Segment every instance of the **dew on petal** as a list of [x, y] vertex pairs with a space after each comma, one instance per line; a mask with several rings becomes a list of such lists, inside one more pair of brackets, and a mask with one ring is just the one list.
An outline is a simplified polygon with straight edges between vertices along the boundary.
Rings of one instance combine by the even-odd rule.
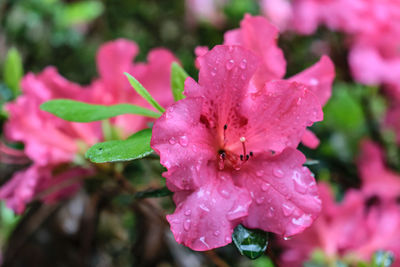
[[218, 231], [216, 231], [212, 234], [217, 237], [218, 236], [220, 235], [220, 231], [216, 230]]
[[191, 215], [191, 210], [189, 209], [185, 211], [184, 214], [184, 215], [189, 216]]
[[191, 220], [189, 219], [185, 221], [183, 227], [184, 225], [184, 230], [187, 231], [189, 231], [191, 226]]
[[256, 176], [261, 177], [264, 175], [264, 171], [263, 170], [259, 170], [257, 171], [256, 172]]
[[266, 183], [264, 183], [264, 185], [263, 183], [261, 187], [262, 191], [267, 192], [270, 188], [270, 184]]
[[210, 212], [209, 208], [204, 205], [205, 204], [201, 204], [200, 203], [199, 208], [206, 212]]
[[304, 194], [307, 192], [307, 186], [304, 182], [301, 175], [298, 171], [294, 171], [292, 178], [294, 182], [294, 186], [295, 190], [299, 193]]
[[179, 139], [179, 144], [183, 146], [184, 147], [186, 147], [187, 146], [189, 141], [187, 136], [181, 136]]
[[265, 199], [264, 197], [258, 197], [260, 198], [256, 198], [256, 203], [259, 205], [263, 203]]
[[284, 172], [279, 168], [274, 168], [273, 171], [273, 173], [276, 177], [281, 178], [284, 176]]
[[294, 210], [294, 206], [288, 203], [284, 203], [283, 205], [282, 203], [282, 209], [284, 216], [290, 216], [293, 212]]
[[309, 80], [309, 84], [313, 86], [317, 86], [319, 83], [318, 79], [314, 78], [312, 78]]
[[169, 143], [172, 145], [174, 145], [176, 143], [176, 139], [173, 137], [169, 139]]
[[227, 236], [225, 239], [226, 242], [228, 243], [232, 242], [232, 240], [230, 236]]
[[227, 219], [230, 220], [234, 220], [242, 217], [246, 215], [247, 215], [247, 210], [244, 206], [240, 205], [238, 205], [235, 209], [227, 213]]
[[229, 60], [226, 64], [226, 68], [227, 70], [231, 70], [234, 66], [235, 63], [233, 59]]
[[297, 218], [293, 218], [292, 221], [293, 224], [299, 226], [306, 226], [310, 224], [312, 220], [310, 214], [303, 214], [301, 217]]
[[217, 71], [218, 70], [214, 67], [211, 71], [211, 75], [214, 76], [216, 75]]
[[243, 59], [240, 64], [240, 68], [242, 69], [246, 69], [247, 65], [247, 60], [245, 59]]

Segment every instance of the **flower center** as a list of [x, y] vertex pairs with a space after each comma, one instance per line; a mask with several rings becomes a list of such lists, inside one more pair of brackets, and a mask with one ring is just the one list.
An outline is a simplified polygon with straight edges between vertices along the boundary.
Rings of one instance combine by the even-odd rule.
[[239, 140], [241, 144], [242, 149], [242, 153], [238, 153], [234, 151], [230, 150], [226, 148], [227, 143], [226, 132], [228, 128], [228, 126], [226, 123], [223, 128], [223, 142], [222, 147], [218, 150], [218, 154], [217, 157], [219, 170], [222, 170], [227, 166], [233, 167], [234, 169], [239, 170], [242, 166], [244, 164], [252, 157], [253, 157], [253, 153], [254, 152], [250, 151], [247, 154], [246, 145], [247, 139], [243, 136], [240, 137]]

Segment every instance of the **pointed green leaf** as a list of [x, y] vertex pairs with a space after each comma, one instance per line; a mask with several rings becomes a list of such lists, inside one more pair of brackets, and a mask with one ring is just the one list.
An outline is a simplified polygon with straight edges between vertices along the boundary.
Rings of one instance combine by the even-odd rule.
[[87, 23], [101, 15], [104, 9], [103, 4], [99, 1], [83, 1], [79, 2], [75, 2], [67, 4], [63, 9], [63, 10], [57, 18], [62, 26], [69, 27], [76, 24]]
[[99, 105], [95, 105], [77, 101], [66, 99], [55, 99], [43, 103], [40, 107], [43, 110], [51, 113], [56, 116], [68, 121], [79, 122], [89, 122], [101, 120], [113, 117], [124, 114], [132, 114], [145, 116], [154, 118], [158, 118], [161, 114], [155, 112], [139, 106], [128, 104], [120, 104], [108, 106]]
[[116, 140], [99, 143], [93, 146], [86, 152], [85, 156], [91, 161], [95, 163], [100, 163], [122, 161], [127, 161], [139, 159], [145, 157], [153, 152], [150, 146], [150, 142], [152, 131], [151, 129], [146, 129], [136, 133], [127, 139], [125, 140]]
[[249, 229], [239, 224], [234, 230], [232, 237], [234, 243], [242, 255], [244, 255], [251, 259], [255, 259], [263, 255], [267, 248], [268, 244], [268, 233], [261, 230], [255, 229]]
[[[141, 96], [156, 109], [162, 113], [166, 110], [150, 95], [150, 94], [135, 78], [128, 73], [125, 72], [124, 74], [126, 75], [131, 85], [140, 96]], [[157, 78], [155, 77], [154, 77], [155, 79]]]
[[189, 76], [181, 66], [175, 62], [173, 62], [171, 66], [171, 86], [174, 99], [176, 101], [186, 98], [183, 94], [184, 88], [184, 84], [187, 77]]
[[13, 90], [14, 96], [18, 95], [20, 91], [20, 87], [19, 84], [21, 79], [23, 75], [23, 68], [21, 56], [15, 48], [11, 48], [8, 52], [4, 63], [4, 81], [7, 86], [11, 89]]

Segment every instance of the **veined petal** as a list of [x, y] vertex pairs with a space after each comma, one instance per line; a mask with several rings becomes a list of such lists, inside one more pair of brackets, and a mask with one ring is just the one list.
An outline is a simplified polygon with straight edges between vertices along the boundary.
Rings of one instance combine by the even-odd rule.
[[163, 174], [167, 179], [168, 184], [172, 184], [181, 190], [195, 189], [203, 183], [202, 180], [208, 178], [204, 175], [201, 175], [200, 169], [208, 165], [208, 160], [215, 159], [217, 155], [212, 143], [213, 139], [204, 125], [200, 123], [200, 119], [202, 103], [202, 98], [187, 98], [177, 102], [169, 107], [166, 111], [155, 123], [153, 127], [153, 133], [151, 141], [151, 146], [160, 156], [160, 161], [169, 171]]
[[255, 151], [274, 151], [279, 153], [286, 147], [296, 148], [304, 134], [307, 126], [311, 126], [314, 122], [322, 120], [323, 115], [320, 103], [314, 94], [308, 90], [305, 86], [299, 83], [280, 80], [267, 83], [265, 88], [265, 92], [260, 92], [255, 94], [250, 97], [246, 107], [248, 109], [247, 113], [254, 115], [249, 117], [248, 128], [245, 138], [248, 140], [249, 149]]
[[260, 16], [253, 17], [249, 15], [245, 15], [245, 17], [241, 22], [240, 29], [229, 32], [225, 35], [225, 40], [224, 44], [239, 44], [255, 53], [261, 60], [260, 68], [257, 71], [256, 77], [254, 78], [256, 83], [261, 89], [265, 82], [275, 79], [279, 79], [284, 76], [286, 69], [286, 62], [282, 50], [277, 45], [278, 29], [270, 23], [264, 18]]
[[285, 236], [290, 236], [298, 233], [309, 227], [316, 218], [321, 209], [321, 201], [318, 196], [318, 189], [314, 178], [311, 173], [307, 168], [302, 166], [305, 161], [305, 157], [299, 151], [292, 149], [287, 149], [279, 155], [273, 156], [256, 155], [249, 160], [234, 179], [237, 179], [243, 187], [247, 188], [252, 197], [253, 201], [249, 209], [249, 214], [244, 223], [247, 227], [254, 228], [258, 228]]
[[332, 85], [335, 75], [334, 65], [328, 56], [323, 56], [318, 62], [309, 68], [294, 76], [289, 79], [289, 81], [295, 81], [307, 85], [309, 89], [317, 96], [322, 106], [328, 101], [331, 95], [332, 89]]
[[185, 245], [194, 250], [201, 251], [208, 250], [227, 245], [232, 241], [231, 237], [233, 230], [239, 223], [241, 219], [247, 215], [248, 208], [251, 202], [251, 198], [246, 190], [235, 186], [232, 181], [228, 173], [216, 172], [214, 168], [213, 176], [207, 184], [188, 195], [181, 195], [184, 197], [175, 197], [177, 207], [174, 214], [168, 215], [167, 219], [171, 225], [171, 229], [177, 242]]

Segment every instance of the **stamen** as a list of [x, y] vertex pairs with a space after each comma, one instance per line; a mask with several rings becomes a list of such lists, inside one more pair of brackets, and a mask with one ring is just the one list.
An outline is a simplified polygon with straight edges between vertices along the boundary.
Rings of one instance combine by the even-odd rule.
[[253, 152], [251, 150], [249, 154], [250, 156], [251, 158], [253, 156]]
[[246, 160], [249, 160], [249, 155], [247, 153], [246, 158]]
[[248, 160], [248, 159], [247, 155], [248, 156], [246, 152], [245, 141], [246, 141], [245, 137], [240, 137], [240, 141], [242, 144], [243, 151], [243, 155], [246, 155], [246, 160]]
[[223, 150], [221, 150], [217, 153], [219, 153], [219, 169], [222, 170], [224, 169], [226, 154], [227, 153]]
[[223, 134], [223, 139], [224, 137], [223, 142], [224, 140], [224, 146], [226, 143], [226, 131], [228, 126], [227, 125], [226, 123], [223, 128], [224, 129]]
[[240, 160], [243, 161], [244, 157], [243, 155], [240, 155]]

